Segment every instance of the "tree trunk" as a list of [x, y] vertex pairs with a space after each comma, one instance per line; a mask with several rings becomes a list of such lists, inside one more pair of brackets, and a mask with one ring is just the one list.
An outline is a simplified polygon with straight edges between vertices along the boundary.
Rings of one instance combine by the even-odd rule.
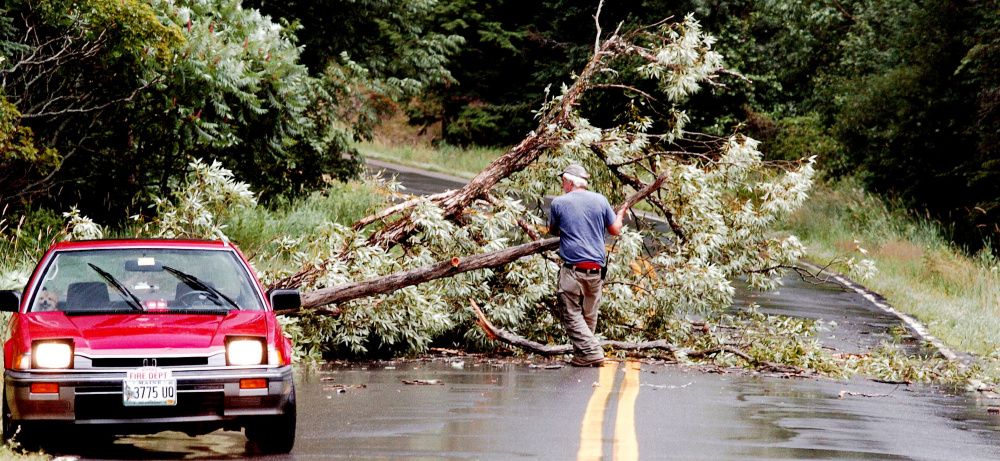
[[[277, 314], [293, 314], [302, 309], [308, 309], [336, 303], [342, 303], [355, 299], [391, 292], [403, 288], [473, 270], [498, 267], [525, 256], [555, 249], [558, 245], [559, 238], [550, 238], [511, 247], [498, 251], [449, 260], [418, 268], [394, 273], [373, 279], [342, 284], [301, 294], [302, 306], [294, 310], [276, 311]], [[341, 313], [341, 309], [325, 309], [320, 312], [329, 315], [337, 315]]]

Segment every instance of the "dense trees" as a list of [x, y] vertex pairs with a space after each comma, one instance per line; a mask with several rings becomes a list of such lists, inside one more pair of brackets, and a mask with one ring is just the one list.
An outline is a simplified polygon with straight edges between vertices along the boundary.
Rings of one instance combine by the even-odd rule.
[[[695, 0], [682, 2], [624, 1], [606, 5], [601, 17], [606, 27], [623, 23], [627, 27], [693, 11], [719, 42], [717, 46], [729, 59], [730, 67], [748, 76], [752, 84], [733, 82], [728, 87], [692, 96], [691, 130], [720, 134], [740, 123], [756, 137], [766, 141], [765, 155], [787, 159], [817, 154], [828, 177], [857, 176], [872, 189], [922, 214], [928, 213], [945, 223], [957, 243], [973, 251], [999, 236], [1000, 177], [996, 161], [997, 130], [998, 2], [926, 1], [715, 1]], [[448, 2], [432, 19], [433, 25], [465, 37], [466, 43], [449, 65], [454, 80], [431, 87], [409, 110], [419, 124], [441, 121], [443, 141], [459, 144], [495, 144], [515, 141], [533, 125], [526, 108], [546, 97], [545, 89], [571, 82], [567, 76], [585, 61], [593, 39], [586, 25], [597, 7], [576, 2], [530, 2], [500, 0], [489, 2]], [[611, 88], [581, 100], [582, 112], [599, 127], [615, 125], [613, 118], [638, 94]], [[607, 81], [649, 91], [653, 89], [627, 70]], [[636, 108], [659, 124], [666, 119], [650, 107]]]
[[34, 146], [34, 150], [5, 148], [2, 204], [18, 204], [30, 195], [64, 209], [78, 203], [83, 212], [108, 223], [145, 209], [155, 195], [168, 196], [193, 158], [211, 158], [222, 162], [267, 198], [298, 192], [319, 184], [324, 174], [342, 177], [357, 175], [358, 159], [349, 157], [351, 138], [365, 135], [373, 118], [371, 108], [358, 105], [358, 87], [383, 89], [383, 94], [399, 97], [444, 74], [443, 57], [455, 44], [446, 40], [418, 39], [404, 51], [393, 49], [395, 60], [375, 55], [362, 65], [345, 58], [311, 75], [301, 60], [294, 25], [283, 26], [236, 0], [201, 2], [158, 0], [148, 2], [111, 0], [57, 1], [42, 2], [6, 1], [0, 25], [4, 106], [4, 135], [8, 145]]
[[[155, 195], [169, 195], [193, 158], [217, 159], [268, 199], [315, 187], [324, 173], [345, 178], [358, 172], [350, 142], [366, 138], [391, 99], [405, 103], [412, 122], [424, 127], [439, 123], [444, 143], [503, 145], [518, 141], [535, 126], [532, 110], [557, 91], [588, 60], [593, 44], [592, 16], [598, 6], [575, 1], [467, 0], [444, 2], [428, 0], [296, 1], [82, 0], [4, 1], [0, 18], [0, 73], [3, 91], [0, 203], [17, 205], [32, 196], [61, 210], [73, 205], [107, 223], [144, 210]], [[819, 167], [830, 176], [858, 176], [873, 189], [950, 224], [955, 240], [973, 250], [1000, 234], [1000, 167], [997, 162], [1000, 17], [997, 1], [913, 0], [786, 1], [700, 0], [665, 2], [627, 0], [605, 4], [600, 18], [604, 28], [631, 27], [694, 12], [729, 60], [729, 67], [750, 78], [691, 96], [689, 130], [719, 135], [742, 123], [742, 131], [765, 141], [765, 156], [787, 159], [819, 154]], [[602, 78], [606, 86], [580, 100], [580, 112], [598, 127], [616, 126], [626, 109], [660, 127], [669, 125], [671, 117], [652, 105], [630, 105], [641, 92], [652, 94], [656, 87], [631, 70]]]
[[[1000, 195], [998, 171], [994, 163], [996, 123], [995, 106], [996, 72], [997, 2], [897, 1], [748, 2], [720, 25], [721, 46], [735, 58], [734, 66], [755, 80], [753, 93], [745, 97], [745, 108], [751, 113], [749, 127], [758, 131], [764, 140], [778, 138], [769, 154], [780, 156], [790, 141], [800, 153], [810, 143], [826, 146], [819, 165], [831, 176], [859, 176], [869, 187], [924, 215], [925, 211], [946, 224], [957, 243], [973, 251], [998, 237], [996, 209]], [[731, 7], [741, 2], [720, 2]]]

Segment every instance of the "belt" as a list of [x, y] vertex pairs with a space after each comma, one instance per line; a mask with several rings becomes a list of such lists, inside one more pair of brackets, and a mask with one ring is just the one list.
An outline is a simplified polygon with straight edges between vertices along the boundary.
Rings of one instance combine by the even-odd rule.
[[586, 269], [580, 268], [570, 263], [563, 263], [563, 267], [570, 269], [576, 272], [587, 274], [598, 274], [602, 271], [600, 268], [596, 269]]

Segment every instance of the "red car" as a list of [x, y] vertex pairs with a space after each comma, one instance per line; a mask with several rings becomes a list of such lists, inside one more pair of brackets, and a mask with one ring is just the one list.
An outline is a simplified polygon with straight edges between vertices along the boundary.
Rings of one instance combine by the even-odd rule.
[[28, 443], [43, 443], [57, 434], [131, 434], [178, 430], [195, 436], [219, 429], [244, 430], [246, 437], [264, 453], [288, 453], [295, 444], [296, 403], [291, 362], [291, 345], [275, 318], [274, 311], [300, 307], [298, 290], [272, 290], [266, 295], [242, 253], [230, 243], [186, 240], [106, 240], [59, 243], [50, 248], [34, 271], [23, 296], [18, 291], [0, 291], [0, 311], [13, 312], [8, 326], [12, 337], [4, 344], [4, 392], [2, 415], [2, 436]]

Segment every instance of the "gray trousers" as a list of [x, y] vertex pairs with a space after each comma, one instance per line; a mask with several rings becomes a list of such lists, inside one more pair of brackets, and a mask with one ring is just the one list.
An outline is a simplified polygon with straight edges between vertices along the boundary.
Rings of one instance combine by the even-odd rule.
[[603, 357], [604, 353], [594, 335], [595, 334], [601, 296], [602, 281], [600, 274], [585, 274], [563, 266], [559, 273], [557, 291], [557, 296], [559, 303], [557, 314], [572, 342], [575, 356], [587, 360], [593, 360]]

